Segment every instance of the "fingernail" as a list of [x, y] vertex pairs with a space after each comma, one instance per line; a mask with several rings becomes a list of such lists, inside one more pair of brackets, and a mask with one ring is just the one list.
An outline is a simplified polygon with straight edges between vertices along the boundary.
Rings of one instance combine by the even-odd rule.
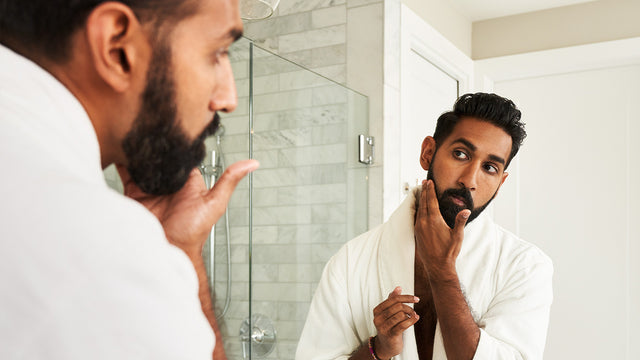
[[260, 164], [257, 160], [253, 159], [253, 162], [249, 168], [251, 172], [252, 171], [253, 171], [257, 169], [260, 165]]
[[419, 297], [415, 296], [414, 297], [414, 302], [416, 302], [416, 303], [420, 301]]
[[470, 211], [464, 211], [462, 215], [464, 219], [465, 217], [465, 219], [468, 218], [470, 215]]

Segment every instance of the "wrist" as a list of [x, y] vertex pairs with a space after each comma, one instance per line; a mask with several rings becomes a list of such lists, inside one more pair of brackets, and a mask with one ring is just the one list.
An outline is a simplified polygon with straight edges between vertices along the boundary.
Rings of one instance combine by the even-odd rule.
[[383, 342], [379, 341], [378, 336], [374, 336], [369, 338], [369, 349], [371, 356], [372, 360], [389, 360], [394, 356], [387, 354], [383, 345], [382, 346]]
[[457, 271], [455, 267], [455, 262], [444, 262], [446, 263], [438, 264], [430, 263], [430, 266], [427, 267], [427, 271], [429, 280], [432, 285], [445, 284], [453, 282], [457, 284], [458, 280]]

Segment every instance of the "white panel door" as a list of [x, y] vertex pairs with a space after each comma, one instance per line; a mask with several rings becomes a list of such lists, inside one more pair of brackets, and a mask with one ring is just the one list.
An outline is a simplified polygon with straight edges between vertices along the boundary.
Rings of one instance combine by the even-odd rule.
[[640, 315], [640, 234], [638, 205], [640, 201], [640, 147], [637, 138], [640, 134], [640, 113], [637, 106], [640, 95], [640, 64], [544, 76], [495, 83], [494, 88], [497, 93], [513, 99], [522, 111], [528, 134], [516, 163], [509, 169], [512, 173], [495, 202], [494, 215], [497, 222], [519, 232], [520, 236], [542, 248], [553, 260], [555, 269], [554, 280], [554, 296], [545, 359], [640, 359], [638, 344]]
[[[400, 163], [401, 183], [413, 187], [425, 178], [425, 172], [419, 164], [419, 159], [422, 141], [427, 136], [433, 134], [437, 119], [443, 112], [451, 109], [458, 96], [458, 81], [414, 51], [411, 51], [407, 64], [409, 68], [408, 73], [412, 75], [406, 77], [406, 91], [403, 95], [403, 111], [401, 119], [400, 144]], [[407, 194], [403, 192], [402, 199]]]

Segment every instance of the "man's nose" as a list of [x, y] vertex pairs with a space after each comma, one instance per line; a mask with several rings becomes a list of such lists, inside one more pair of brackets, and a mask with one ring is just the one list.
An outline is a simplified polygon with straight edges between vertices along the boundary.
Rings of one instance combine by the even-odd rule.
[[471, 163], [466, 166], [464, 170], [461, 174], [458, 180], [459, 184], [471, 191], [476, 190], [477, 184], [477, 179], [478, 173], [481, 169], [480, 168], [480, 164]]
[[216, 79], [216, 83], [214, 89], [210, 103], [210, 107], [212, 111], [216, 111], [231, 112], [235, 110], [237, 106], [237, 95], [235, 81], [230, 62], [228, 58], [220, 59], [221, 62]]

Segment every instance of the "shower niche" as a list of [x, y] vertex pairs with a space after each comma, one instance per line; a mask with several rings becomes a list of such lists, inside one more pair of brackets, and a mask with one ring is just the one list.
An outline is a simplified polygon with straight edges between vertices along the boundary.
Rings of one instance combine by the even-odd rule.
[[255, 359], [293, 360], [298, 340], [303, 327], [312, 297], [326, 262], [347, 240], [367, 230], [368, 208], [368, 165], [358, 162], [358, 135], [368, 136], [368, 101], [367, 97], [263, 49], [244, 38], [232, 45], [230, 55], [238, 92], [238, 108], [231, 114], [220, 114], [224, 133], [207, 139], [207, 157], [202, 165], [219, 174], [223, 167], [243, 159], [254, 158], [260, 162], [260, 168], [241, 182], [231, 199], [226, 216], [220, 219], [204, 249], [204, 255], [215, 296], [216, 315], [221, 329], [227, 356], [230, 360]]

